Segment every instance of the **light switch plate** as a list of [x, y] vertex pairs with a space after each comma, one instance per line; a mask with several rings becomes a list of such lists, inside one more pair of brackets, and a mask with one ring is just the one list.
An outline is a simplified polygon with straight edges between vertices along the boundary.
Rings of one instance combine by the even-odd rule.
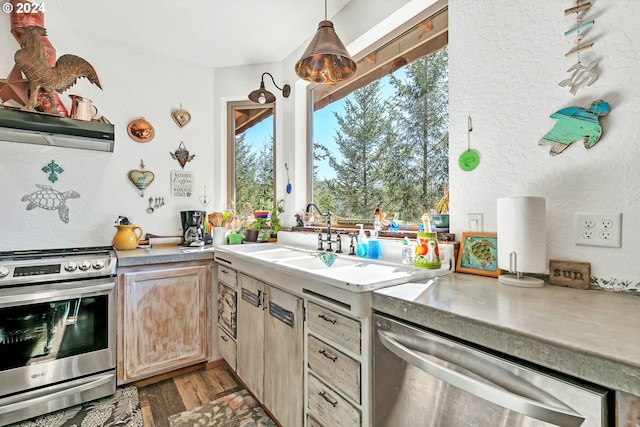
[[478, 232], [483, 232], [483, 213], [466, 213], [467, 221], [467, 231]]

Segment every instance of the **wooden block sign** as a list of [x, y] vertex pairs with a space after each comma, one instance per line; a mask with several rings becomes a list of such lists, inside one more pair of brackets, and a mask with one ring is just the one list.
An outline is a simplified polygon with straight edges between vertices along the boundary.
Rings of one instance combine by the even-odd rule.
[[549, 260], [549, 284], [580, 289], [588, 289], [590, 282], [590, 263], [556, 260]]

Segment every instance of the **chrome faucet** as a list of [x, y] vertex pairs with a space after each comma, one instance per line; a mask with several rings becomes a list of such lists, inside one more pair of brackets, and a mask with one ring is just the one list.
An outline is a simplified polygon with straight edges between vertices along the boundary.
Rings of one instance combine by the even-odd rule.
[[319, 230], [318, 237], [318, 250], [324, 250], [323, 242], [326, 242], [328, 247], [327, 246], [326, 252], [333, 252], [332, 243], [336, 243], [337, 245], [336, 253], [342, 253], [341, 244], [341, 235], [339, 230], [337, 231], [335, 240], [332, 239], [331, 234], [331, 221], [332, 215], [329, 210], [325, 213], [321, 212], [317, 205], [314, 203], [309, 203], [306, 208], [306, 213], [311, 213], [313, 207], [317, 212], [317, 213], [327, 218], [327, 231], [326, 238], [323, 239], [321, 232]]

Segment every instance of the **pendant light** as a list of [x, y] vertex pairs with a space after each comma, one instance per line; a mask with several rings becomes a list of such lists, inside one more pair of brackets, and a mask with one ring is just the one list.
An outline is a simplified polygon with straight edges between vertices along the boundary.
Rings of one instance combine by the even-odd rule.
[[290, 85], [286, 84], [281, 88], [276, 84], [274, 79], [272, 75], [268, 72], [264, 72], [261, 77], [261, 81], [260, 88], [251, 92], [248, 96], [249, 100], [258, 103], [263, 104], [275, 102], [276, 98], [271, 92], [266, 90], [264, 83], [264, 76], [267, 75], [270, 77], [275, 87], [282, 92], [283, 95], [286, 99], [290, 93]]
[[348, 79], [356, 72], [357, 66], [338, 37], [333, 27], [333, 23], [327, 20], [327, 0], [325, 0], [325, 19], [319, 23], [317, 33], [305, 51], [300, 60], [296, 63], [295, 70], [297, 75], [301, 78], [308, 81], [316, 83], [334, 83]]

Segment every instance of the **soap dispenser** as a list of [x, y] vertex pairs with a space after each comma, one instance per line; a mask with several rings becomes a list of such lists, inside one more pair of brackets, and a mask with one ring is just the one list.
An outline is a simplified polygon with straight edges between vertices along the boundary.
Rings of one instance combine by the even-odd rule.
[[378, 239], [378, 233], [381, 228], [381, 224], [379, 214], [376, 213], [374, 223], [373, 225], [374, 229], [370, 233], [370, 239], [368, 245], [368, 254], [369, 258], [373, 259], [377, 259], [381, 257], [381, 247], [380, 242]]
[[370, 233], [370, 239], [368, 243], [368, 256], [372, 259], [376, 259], [380, 258], [381, 254], [381, 249], [380, 242], [378, 239], [378, 231], [373, 229]]
[[367, 238], [364, 232], [363, 225], [364, 224], [355, 224], [360, 227], [360, 230], [357, 239], [357, 255], [361, 257], [367, 257], [368, 255], [368, 243]]

